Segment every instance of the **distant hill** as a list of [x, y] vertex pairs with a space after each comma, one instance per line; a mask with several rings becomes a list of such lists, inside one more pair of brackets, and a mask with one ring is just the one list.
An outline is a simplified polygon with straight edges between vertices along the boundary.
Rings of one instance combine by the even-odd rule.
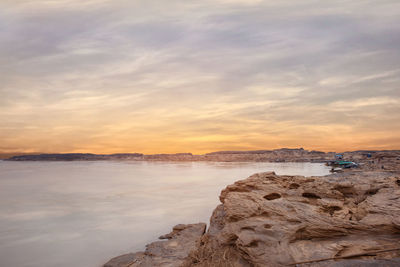
[[61, 153], [57, 154], [32, 154], [18, 155], [7, 158], [7, 160], [14, 161], [62, 161], [85, 160], [104, 160], [131, 159], [142, 158], [144, 154], [136, 153], [128, 153], [112, 154], [104, 155], [100, 154], [82, 153]]
[[[128, 160], [161, 161], [203, 161], [226, 162], [327, 162], [335, 159], [335, 152], [308, 151], [302, 148], [280, 148], [282, 149], [268, 150], [234, 151], [221, 151], [213, 152], [201, 155], [194, 155], [190, 153], [162, 154], [153, 154], [147, 155], [140, 153], [95, 154], [89, 153], [73, 153], [31, 154], [13, 155], [7, 158], [7, 154], [3, 154], [3, 159], [11, 161], [85, 161], [108, 160]], [[341, 153], [346, 160], [361, 162], [371, 159], [394, 158], [400, 162], [400, 150], [377, 151], [371, 150], [358, 150], [360, 151], [346, 152]]]
[[26, 152], [10, 152], [8, 153], [0, 153], [0, 160], [3, 159], [8, 159], [15, 156], [30, 155], [32, 155], [43, 154], [39, 152], [24, 153]]

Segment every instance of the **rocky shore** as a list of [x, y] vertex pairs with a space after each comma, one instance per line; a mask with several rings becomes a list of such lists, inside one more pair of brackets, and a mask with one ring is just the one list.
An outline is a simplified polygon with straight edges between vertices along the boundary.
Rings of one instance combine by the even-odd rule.
[[[144, 252], [131, 253], [111, 259], [104, 267], [160, 266], [295, 266], [400, 266], [400, 150], [370, 151], [363, 150], [341, 153], [343, 160], [357, 162], [358, 168], [322, 177], [278, 176], [273, 173], [259, 173], [228, 186], [221, 192], [220, 198], [221, 204], [213, 211], [207, 231], [205, 223], [201, 223], [175, 226], [172, 232], [159, 238], [167, 240], [153, 242], [147, 246]], [[222, 151], [199, 155], [188, 153], [147, 155], [136, 153], [103, 155], [91, 154], [47, 154], [14, 156], [7, 160], [20, 161], [97, 160], [187, 161], [254, 162], [326, 162], [334, 160], [336, 153], [284, 148], [275, 150], [239, 151]]]
[[371, 163], [366, 170], [345, 172], [322, 177], [280, 176], [270, 173], [259, 173], [228, 186], [221, 192], [220, 198], [221, 204], [213, 211], [207, 232], [203, 223], [188, 225], [176, 225], [170, 234], [160, 237], [168, 241], [159, 241], [149, 244], [144, 252], [132, 253], [114, 258], [103, 266], [108, 267], [147, 266], [400, 266], [400, 175], [399, 170], [384, 171]]

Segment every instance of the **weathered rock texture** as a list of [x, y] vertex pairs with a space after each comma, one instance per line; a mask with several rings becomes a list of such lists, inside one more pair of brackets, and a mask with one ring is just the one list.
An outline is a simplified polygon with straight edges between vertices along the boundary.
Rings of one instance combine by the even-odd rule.
[[[298, 262], [315, 261], [306, 266], [366, 266], [371, 263], [375, 266], [399, 266], [400, 260], [395, 258], [400, 256], [399, 250], [377, 253], [367, 256], [368, 252], [400, 248], [400, 177], [392, 173], [358, 172], [322, 177], [278, 176], [273, 173], [260, 173], [229, 186], [221, 193], [220, 199], [223, 204], [217, 207], [212, 216], [209, 230], [202, 239], [202, 245], [192, 257], [186, 262], [187, 266], [287, 266]], [[341, 258], [334, 261], [317, 261], [330, 258]], [[359, 255], [352, 259], [344, 258], [350, 255]]]
[[199, 246], [200, 240], [206, 229], [206, 224], [202, 223], [194, 224], [185, 225], [181, 224], [174, 227], [172, 232], [166, 235], [160, 237], [160, 239], [168, 239], [168, 241], [160, 241], [154, 242], [146, 246], [145, 252], [131, 253], [114, 258], [104, 265], [104, 267], [135, 267], [139, 266], [143, 267], [160, 266], [166, 267], [173, 266], [181, 266], [188, 257], [190, 253], [194, 252]]
[[[350, 152], [344, 153], [344, 157], [348, 160], [354, 161], [360, 163], [361, 170], [377, 170], [396, 171], [400, 170], [400, 151], [383, 151], [367, 152], [369, 153], [357, 151], [355, 152]], [[367, 157], [368, 153], [371, 157]]]
[[398, 172], [366, 172], [354, 171], [322, 177], [278, 176], [273, 173], [259, 173], [237, 182], [222, 191], [220, 197], [222, 203], [213, 212], [208, 231], [203, 236], [205, 224], [176, 226], [173, 232], [163, 237], [171, 239], [166, 242], [156, 242], [149, 245], [145, 252], [125, 255], [111, 260], [105, 267], [129, 266], [296, 266], [400, 266], [400, 176]]

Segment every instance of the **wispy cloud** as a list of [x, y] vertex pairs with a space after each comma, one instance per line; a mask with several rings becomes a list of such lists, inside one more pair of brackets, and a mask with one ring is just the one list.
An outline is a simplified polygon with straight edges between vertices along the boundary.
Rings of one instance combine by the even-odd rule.
[[114, 152], [118, 151], [167, 152], [187, 151], [202, 152], [220, 149], [246, 149], [297, 146], [328, 150], [348, 148], [387, 148], [400, 146], [400, 92], [399, 88], [400, 52], [400, 4], [396, 1], [269, 1], [255, 0], [181, 1], [177, 0], [161, 1], [93, 0], [89, 1], [65, 0], [12, 1], [4, 0], [0, 5], [0, 134], [3, 150]]

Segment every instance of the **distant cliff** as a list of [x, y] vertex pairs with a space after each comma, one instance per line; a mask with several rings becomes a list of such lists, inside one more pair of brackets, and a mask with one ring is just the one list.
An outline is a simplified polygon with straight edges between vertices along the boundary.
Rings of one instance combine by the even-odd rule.
[[239, 151], [221, 151], [209, 153], [201, 155], [195, 155], [191, 153], [161, 154], [154, 154], [146, 155], [139, 153], [109, 154], [74, 153], [40, 154], [19, 155], [10, 157], [6, 160], [17, 161], [62, 161], [85, 160], [135, 160], [158, 161], [219, 161], [226, 162], [251, 161], [274, 162], [298, 162], [321, 161], [329, 160], [334, 156], [334, 152], [324, 153], [326, 152], [304, 150], [303, 148], [295, 149], [281, 148], [283, 149], [269, 150]]
[[[147, 155], [139, 153], [103, 154], [78, 153], [56, 154], [34, 154], [13, 156], [7, 159], [11, 161], [72, 161], [119, 160], [154, 161], [202, 161], [225, 162], [324, 162], [334, 160], [336, 152], [331, 152], [311, 151], [300, 148], [296, 149], [282, 148], [283, 149], [269, 150], [235, 151], [221, 151], [209, 153], [201, 155], [195, 155], [191, 153], [161, 154], [153, 154]], [[342, 153], [344, 159], [361, 163], [367, 168], [393, 169], [400, 165], [400, 150], [374, 151], [359, 150], [361, 151], [347, 152]]]
[[81, 153], [66, 153], [64, 154], [48, 154], [26, 155], [20, 155], [11, 157], [6, 159], [12, 161], [64, 161], [87, 160], [110, 160], [131, 159], [135, 159], [142, 158], [144, 154], [136, 153], [115, 154], [103, 155], [99, 154]]

